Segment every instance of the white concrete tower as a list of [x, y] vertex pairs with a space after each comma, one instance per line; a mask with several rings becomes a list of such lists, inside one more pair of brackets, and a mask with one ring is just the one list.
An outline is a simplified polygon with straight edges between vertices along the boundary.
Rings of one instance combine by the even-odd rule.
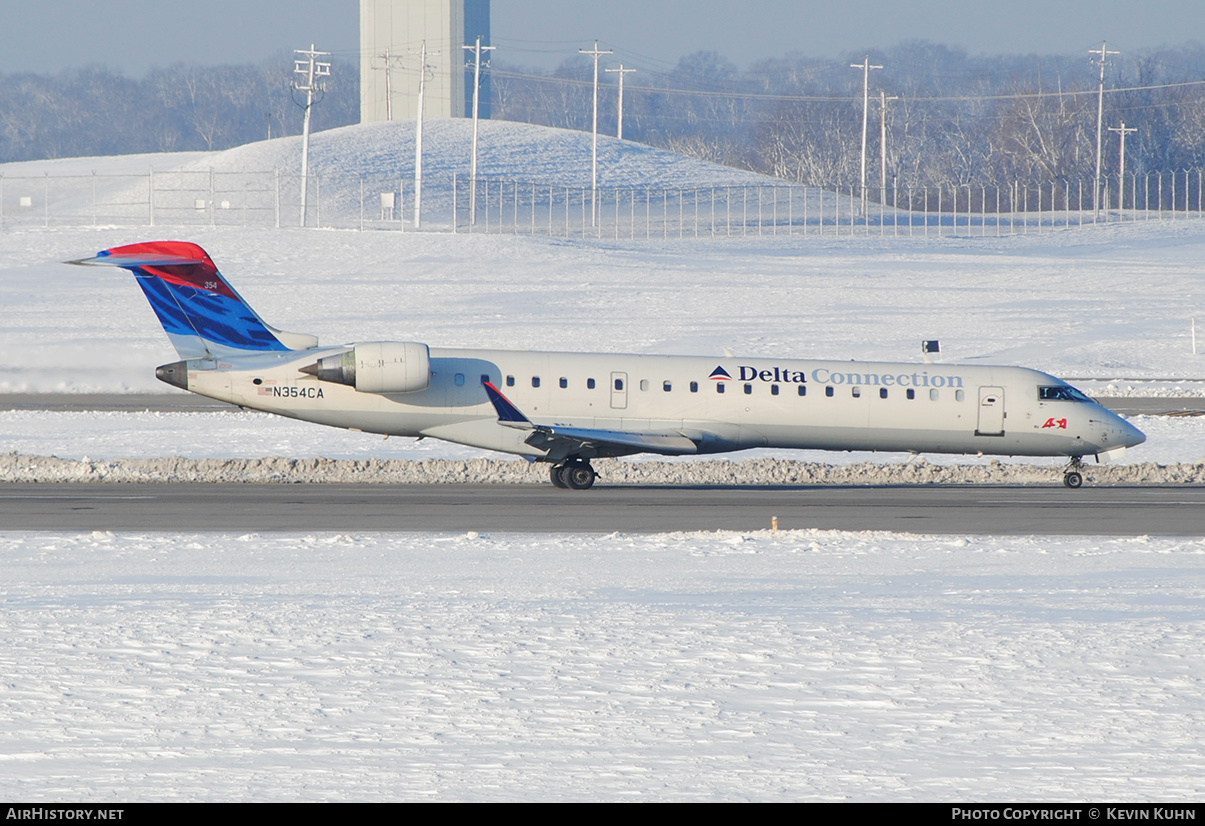
[[[425, 116], [430, 117], [471, 117], [473, 72], [467, 69], [463, 45], [475, 43], [479, 35], [484, 46], [490, 43], [490, 0], [360, 0], [361, 60], [361, 122], [385, 121], [388, 117], [387, 87], [392, 95], [392, 119], [407, 120], [416, 117], [419, 88], [419, 61], [417, 54], [425, 40], [429, 54], [439, 51], [439, 57], [430, 59], [425, 94]], [[483, 71], [480, 117], [489, 118], [489, 74]]]

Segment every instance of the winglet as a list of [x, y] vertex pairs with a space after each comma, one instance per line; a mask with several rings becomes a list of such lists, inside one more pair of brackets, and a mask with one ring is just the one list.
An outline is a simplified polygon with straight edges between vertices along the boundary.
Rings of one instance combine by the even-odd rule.
[[483, 377], [482, 384], [498, 414], [499, 423], [511, 426], [533, 427], [531, 421], [516, 407], [487, 379]]

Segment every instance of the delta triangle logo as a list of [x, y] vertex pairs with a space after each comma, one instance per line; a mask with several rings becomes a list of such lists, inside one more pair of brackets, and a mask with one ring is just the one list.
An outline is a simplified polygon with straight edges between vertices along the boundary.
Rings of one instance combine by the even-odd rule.
[[709, 379], [716, 381], [732, 380], [731, 376], [722, 366], [718, 366], [709, 374]]

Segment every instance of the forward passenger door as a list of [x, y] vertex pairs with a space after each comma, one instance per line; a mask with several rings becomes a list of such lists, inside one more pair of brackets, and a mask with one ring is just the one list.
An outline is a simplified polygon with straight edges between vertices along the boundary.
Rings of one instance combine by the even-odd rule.
[[975, 435], [986, 436], [1003, 436], [1005, 411], [1004, 406], [1004, 390], [1000, 387], [979, 387], [978, 424]]

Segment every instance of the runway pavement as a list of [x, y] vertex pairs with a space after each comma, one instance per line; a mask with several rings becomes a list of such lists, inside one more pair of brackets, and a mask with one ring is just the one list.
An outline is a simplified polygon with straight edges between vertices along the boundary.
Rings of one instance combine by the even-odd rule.
[[0, 484], [0, 527], [7, 530], [306, 531], [650, 532], [706, 530], [768, 530], [775, 515], [780, 529], [886, 530], [941, 534], [1173, 535], [1205, 536], [1205, 488], [1167, 487], [1065, 488], [1055, 482], [1043, 487], [962, 486], [934, 487], [599, 487], [587, 492], [566, 491], [547, 486], [370, 485]]

